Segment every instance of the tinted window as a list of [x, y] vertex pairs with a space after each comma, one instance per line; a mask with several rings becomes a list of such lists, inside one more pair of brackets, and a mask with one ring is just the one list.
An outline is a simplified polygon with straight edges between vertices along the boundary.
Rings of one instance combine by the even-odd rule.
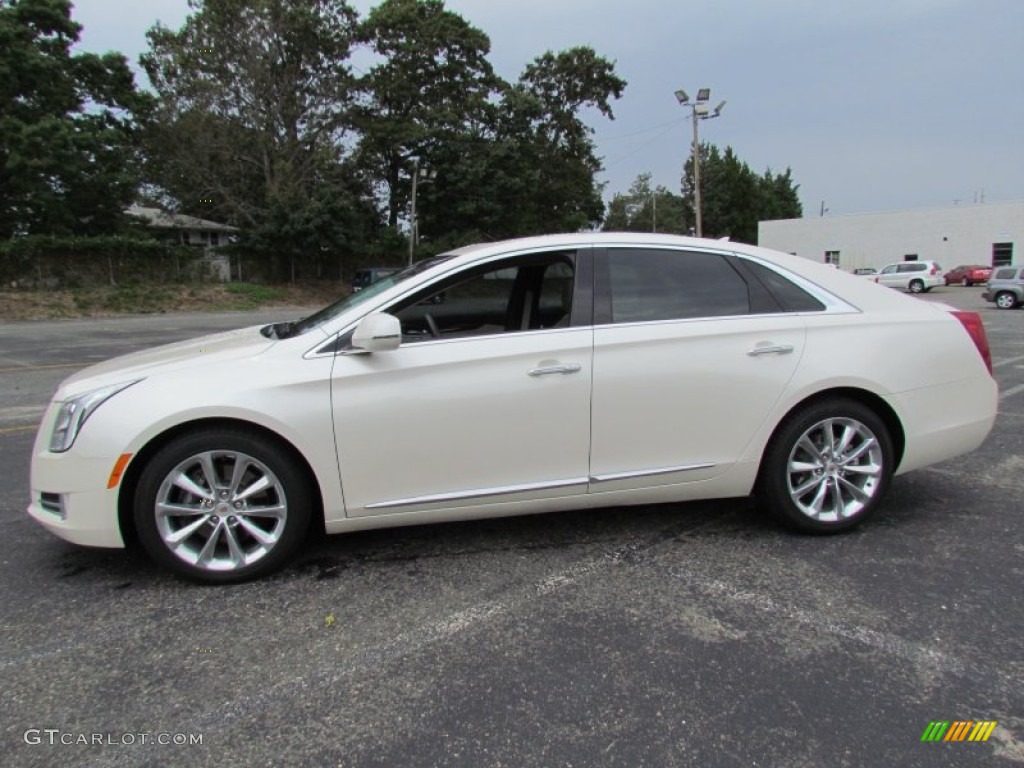
[[998, 269], [994, 275], [995, 279], [1007, 280], [1012, 279], [1016, 276], [1016, 269]]
[[775, 271], [758, 263], [744, 259], [742, 262], [769, 291], [779, 303], [783, 311], [790, 312], [821, 311], [825, 309], [825, 305], [806, 291]]
[[926, 265], [922, 263], [909, 263], [900, 265], [899, 270], [901, 272], [915, 272], [922, 271], [926, 269]]
[[671, 250], [610, 249], [608, 253], [612, 322], [621, 323], [748, 314], [750, 309], [749, 291], [745, 282], [724, 257], [712, 254]]
[[568, 326], [572, 309], [575, 270], [572, 256], [563, 252], [506, 260], [471, 270], [443, 282], [388, 310], [400, 319], [404, 342], [456, 338]]

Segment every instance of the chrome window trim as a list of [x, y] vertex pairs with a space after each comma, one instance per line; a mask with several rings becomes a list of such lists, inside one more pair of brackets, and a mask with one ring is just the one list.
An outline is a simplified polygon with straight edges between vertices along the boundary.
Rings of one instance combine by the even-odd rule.
[[412, 505], [481, 498], [506, 494], [569, 487], [578, 485], [585, 486], [590, 482], [588, 476], [548, 482], [503, 486], [440, 494], [435, 494], [391, 500], [366, 505], [365, 509], [381, 509]]
[[[433, 278], [430, 283], [422, 282], [399, 295], [371, 308], [351, 323], [328, 337], [327, 343], [319, 343], [302, 356], [307, 359], [329, 356], [349, 355], [354, 353], [348, 350], [328, 351], [320, 351], [334, 344], [337, 338], [351, 332], [360, 321], [368, 315], [377, 312], [385, 312], [391, 307], [407, 298], [428, 285], [441, 281], [458, 271], [473, 269], [493, 262], [548, 252], [571, 252], [576, 253], [594, 248], [593, 242], [584, 244], [557, 246], [558, 245], [540, 246], [494, 254], [475, 260], [457, 267], [452, 267]], [[580, 328], [554, 328], [485, 334], [477, 336], [446, 339], [434, 339], [414, 344], [450, 343], [470, 339], [483, 339], [509, 335], [513, 333], [517, 336], [528, 333], [543, 333], [558, 331], [580, 330]]]

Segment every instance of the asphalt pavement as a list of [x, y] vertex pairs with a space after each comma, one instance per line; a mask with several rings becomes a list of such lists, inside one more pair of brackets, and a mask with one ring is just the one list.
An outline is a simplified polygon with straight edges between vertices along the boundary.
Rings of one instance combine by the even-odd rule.
[[[895, 479], [886, 503], [871, 523], [847, 535], [819, 538], [792, 535], [757, 515], [747, 500], [621, 508], [358, 533], [313, 541], [291, 568], [261, 582], [225, 587], [198, 587], [161, 572], [138, 553], [76, 548], [51, 536], [27, 517], [29, 455], [36, 422], [59, 380], [91, 361], [207, 332], [290, 317], [251, 313], [0, 324], [0, 463], [8, 480], [0, 487], [0, 764], [7, 766], [544, 766], [1007, 766], [1024, 763], [1024, 535], [1024, 310], [998, 311], [979, 299], [980, 289], [938, 288], [922, 298], [981, 311], [988, 332], [1001, 391], [998, 423], [984, 447], [969, 456]], [[985, 742], [922, 742], [922, 735], [933, 721], [997, 722]]]

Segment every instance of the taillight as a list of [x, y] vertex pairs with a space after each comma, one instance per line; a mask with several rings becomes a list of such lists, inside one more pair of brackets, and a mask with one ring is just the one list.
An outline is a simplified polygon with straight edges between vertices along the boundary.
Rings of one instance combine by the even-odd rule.
[[938, 274], [939, 268], [935, 265], [934, 264], [930, 271], [930, 275], [934, 275]]
[[959, 320], [969, 335], [986, 365], [988, 372], [992, 375], [992, 359], [985, 329], [980, 315], [975, 312], [954, 311], [950, 312]]

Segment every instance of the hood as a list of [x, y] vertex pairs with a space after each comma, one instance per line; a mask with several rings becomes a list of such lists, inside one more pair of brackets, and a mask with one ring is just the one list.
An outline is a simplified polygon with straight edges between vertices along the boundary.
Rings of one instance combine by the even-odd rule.
[[278, 340], [265, 338], [259, 331], [261, 326], [253, 326], [165, 345], [121, 356], [84, 368], [63, 381], [54, 398], [59, 400], [101, 387], [169, 372], [251, 357], [261, 354], [275, 344]]

